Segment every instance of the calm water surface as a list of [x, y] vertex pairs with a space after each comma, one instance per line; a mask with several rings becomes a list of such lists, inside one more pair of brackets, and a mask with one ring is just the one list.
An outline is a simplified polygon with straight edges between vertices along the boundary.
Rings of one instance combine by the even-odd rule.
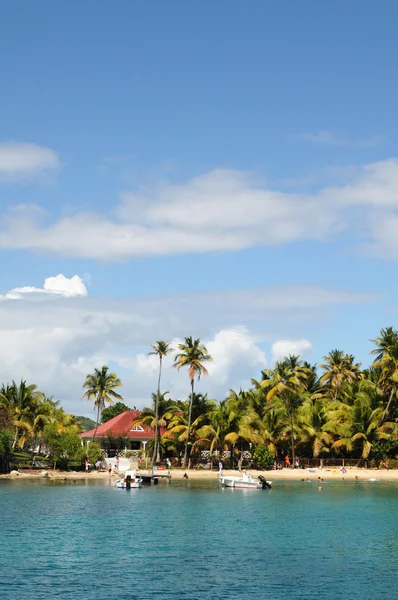
[[128, 491], [115, 489], [101, 482], [80, 483], [6, 481], [0, 483], [0, 599], [5, 600], [40, 600], [49, 598], [114, 600], [122, 598], [141, 600], [156, 598], [175, 599], [304, 599], [398, 599], [398, 484], [343, 482], [325, 483], [320, 490], [316, 484], [277, 482], [272, 491], [222, 490], [214, 483], [191, 481], [168, 484]]

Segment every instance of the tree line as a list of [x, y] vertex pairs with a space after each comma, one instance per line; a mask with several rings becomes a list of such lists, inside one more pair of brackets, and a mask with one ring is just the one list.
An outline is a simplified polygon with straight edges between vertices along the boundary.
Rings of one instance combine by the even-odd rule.
[[153, 406], [144, 409], [136, 422], [151, 426], [156, 431], [152, 460], [158, 461], [162, 452], [170, 451], [183, 456], [184, 467], [189, 456], [194, 456], [204, 449], [216, 454], [228, 449], [235, 455], [250, 447], [266, 447], [275, 458], [290, 454], [294, 465], [297, 453], [304, 457], [343, 457], [384, 459], [398, 456], [398, 331], [388, 326], [372, 341], [374, 347], [371, 352], [374, 359], [370, 367], [363, 369], [353, 356], [337, 349], [330, 351], [319, 366], [302, 360], [297, 356], [291, 355], [275, 363], [274, 368], [262, 370], [260, 379], [252, 379], [250, 390], [232, 391], [220, 402], [195, 394], [194, 381], [207, 373], [205, 363], [213, 360], [199, 339], [186, 338], [175, 357], [173, 366], [178, 369], [187, 368], [191, 388], [189, 402], [176, 402], [167, 397], [168, 393], [161, 393], [162, 359], [172, 350], [168, 342], [158, 341], [151, 349], [159, 358], [158, 392], [153, 395]]
[[[154, 430], [154, 441], [148, 445], [154, 463], [159, 462], [166, 453], [181, 457], [184, 467], [190, 458], [198, 456], [202, 449], [215, 455], [229, 449], [233, 456], [252, 447], [266, 448], [275, 457], [291, 454], [293, 465], [297, 454], [303, 457], [322, 457], [333, 456], [375, 459], [395, 458], [398, 453], [398, 331], [388, 326], [373, 341], [371, 367], [363, 369], [353, 356], [337, 349], [330, 351], [319, 366], [302, 360], [297, 356], [290, 355], [262, 372], [260, 378], [253, 379], [248, 390], [231, 390], [223, 400], [217, 401], [195, 391], [195, 382], [209, 373], [205, 365], [213, 360], [200, 340], [188, 336], [178, 347], [172, 364], [177, 370], [186, 369], [189, 383], [189, 396], [187, 401], [173, 399], [162, 388], [163, 361], [173, 350], [169, 342], [161, 340], [152, 345], [149, 354], [158, 357], [157, 391], [152, 396], [152, 405], [143, 409], [133, 424], [144, 424]], [[78, 435], [82, 428], [80, 419], [65, 412], [58, 402], [39, 391], [36, 385], [22, 382], [0, 387], [0, 455], [8, 444], [10, 451], [29, 449], [39, 452], [44, 443], [54, 459], [65, 460], [83, 453]], [[83, 385], [83, 397], [93, 402], [97, 412], [94, 438], [99, 424], [128, 409], [119, 390], [122, 386], [120, 378], [104, 366], [87, 375]], [[99, 445], [90, 445], [99, 454]]]

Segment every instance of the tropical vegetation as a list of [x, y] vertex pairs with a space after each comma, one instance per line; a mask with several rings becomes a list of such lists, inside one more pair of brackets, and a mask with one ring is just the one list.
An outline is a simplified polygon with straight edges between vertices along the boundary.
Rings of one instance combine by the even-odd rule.
[[[384, 461], [398, 459], [398, 330], [387, 326], [372, 342], [370, 367], [362, 368], [353, 355], [338, 349], [331, 350], [319, 366], [304, 361], [298, 356], [288, 356], [261, 372], [246, 390], [232, 390], [219, 401], [195, 390], [195, 381], [209, 374], [205, 365], [213, 359], [200, 340], [188, 337], [180, 344], [170, 362], [178, 371], [186, 369], [190, 386], [186, 399], [175, 399], [162, 389], [162, 376], [165, 368], [164, 359], [172, 352], [171, 343], [159, 340], [151, 346], [151, 353], [158, 358], [157, 385], [150, 406], [140, 411], [132, 424], [141, 424], [153, 431], [153, 441], [147, 444], [155, 464], [166, 457], [175, 457], [185, 466], [189, 460], [218, 460], [224, 456], [232, 464], [236, 464], [246, 451], [258, 465], [271, 465], [271, 460], [280, 462], [288, 454], [293, 465], [297, 459], [334, 457]], [[78, 434], [83, 430], [82, 419], [66, 413], [58, 401], [39, 390], [35, 384], [22, 380], [1, 385], [0, 390], [0, 466], [5, 464], [10, 456], [24, 453], [31, 457], [41, 455], [61, 465], [76, 461], [82, 463], [87, 457], [87, 450], [82, 449]], [[92, 401], [97, 412], [94, 437], [101, 417], [103, 422], [129, 409], [118, 390], [123, 385], [118, 376], [105, 366], [87, 375], [83, 383], [84, 397]], [[98, 439], [101, 445], [93, 443], [91, 454], [96, 455], [108, 445], [103, 439]], [[120, 448], [126, 442], [120, 439]]]
[[[298, 356], [288, 356], [274, 364], [273, 368], [262, 371], [260, 379], [253, 379], [249, 390], [232, 390], [220, 402], [195, 393], [195, 380], [207, 374], [205, 363], [213, 360], [199, 339], [187, 338], [178, 347], [173, 366], [179, 369], [187, 367], [191, 390], [187, 401], [168, 399], [168, 407], [159, 405], [159, 423], [161, 431], [158, 448], [161, 454], [180, 456], [184, 466], [190, 458], [204, 456], [217, 457], [229, 455], [231, 463], [237, 462], [243, 451], [251, 451], [257, 462], [270, 464], [270, 457], [280, 461], [289, 454], [292, 465], [299, 458], [325, 458], [329, 457], [354, 458], [366, 460], [398, 457], [398, 332], [392, 327], [386, 327], [373, 342], [374, 346], [371, 353], [374, 359], [370, 367], [363, 369], [354, 356], [338, 349], [331, 350], [319, 366], [304, 361]], [[155, 408], [144, 408], [137, 420], [155, 429], [157, 420]], [[160, 382], [154, 400], [161, 398]]]
[[115, 373], [109, 372], [109, 367], [104, 365], [101, 369], [95, 368], [94, 373], [87, 375], [83, 387], [85, 390], [84, 397], [93, 402], [97, 410], [97, 419], [93, 439], [95, 439], [99, 423], [101, 413], [105, 408], [107, 403], [112, 404], [115, 398], [120, 401], [123, 400], [122, 396], [115, 391], [115, 388], [121, 387], [122, 383]]

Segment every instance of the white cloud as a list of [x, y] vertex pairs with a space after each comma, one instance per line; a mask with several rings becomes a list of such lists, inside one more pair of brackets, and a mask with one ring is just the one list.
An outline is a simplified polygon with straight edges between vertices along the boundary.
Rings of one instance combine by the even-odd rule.
[[58, 274], [57, 276], [45, 278], [44, 288], [38, 288], [30, 286], [26, 286], [12, 289], [3, 296], [0, 295], [0, 300], [9, 299], [22, 299], [28, 294], [48, 294], [59, 295], [64, 297], [85, 296], [87, 295], [87, 290], [81, 278], [77, 275], [75, 275], [69, 279], [62, 274]]
[[365, 148], [377, 146], [382, 139], [382, 136], [377, 135], [367, 138], [351, 139], [339, 136], [330, 131], [320, 131], [316, 133], [305, 133], [297, 135], [296, 138], [303, 141], [321, 145], [325, 145], [345, 147]]
[[[305, 240], [324, 242], [332, 239], [345, 229], [350, 229], [352, 237], [362, 245], [371, 246], [373, 253], [380, 247], [380, 236], [377, 231], [377, 223], [390, 218], [398, 207], [398, 159], [363, 166], [352, 178], [351, 183], [325, 187], [314, 193], [285, 193], [270, 189], [247, 173], [229, 170], [216, 170], [179, 185], [165, 184], [136, 193], [125, 193], [113, 219], [104, 214], [82, 212], [60, 218], [51, 223], [36, 211], [22, 207], [17, 211], [7, 211], [0, 220], [0, 248], [45, 251], [69, 256], [108, 260], [124, 260], [135, 256], [156, 255], [191, 252], [200, 253], [218, 250], [236, 250], [254, 246], [284, 244]], [[395, 246], [398, 254], [398, 237]]]
[[[225, 397], [230, 388], [240, 388], [244, 383], [249, 382], [251, 377], [266, 366], [266, 354], [257, 344], [253, 335], [244, 327], [237, 327], [219, 331], [210, 339], [201, 339], [214, 361], [205, 364], [209, 374], [208, 378], [196, 384], [197, 391], [206, 391], [210, 397]], [[184, 398], [188, 395], [189, 384], [187, 371], [183, 369], [179, 372], [172, 368], [173, 358], [171, 354], [164, 360], [163, 389], [172, 389], [175, 396]], [[153, 387], [159, 364], [157, 358], [140, 352], [134, 359], [134, 379], [143, 378]], [[176, 352], [181, 339], [175, 339], [170, 343]]]
[[59, 168], [60, 164], [57, 152], [50, 148], [43, 147], [32, 143], [7, 142], [5, 143], [0, 143], [0, 177], [8, 179], [16, 179], [30, 177], [44, 172], [53, 171]]
[[[148, 345], [159, 339], [171, 340], [174, 347], [185, 334], [202, 338], [215, 360], [209, 366], [210, 376], [198, 383], [198, 390], [221, 399], [230, 387], [244, 387], [251, 377], [257, 377], [267, 361], [261, 343], [296, 335], [299, 340], [306, 317], [313, 327], [318, 311], [342, 304], [375, 301], [377, 296], [316, 288], [312, 286], [270, 287], [255, 290], [212, 292], [205, 294], [180, 295], [113, 301], [87, 296], [66, 297], [58, 293], [24, 293], [21, 299], [8, 298], [0, 304], [0, 362], [2, 366], [2, 381], [24, 378], [37, 383], [43, 391], [60, 399], [66, 409], [88, 414], [90, 405], [80, 400], [85, 374], [97, 366], [108, 364], [119, 373], [124, 383], [123, 393], [127, 403], [140, 406], [148, 403], [151, 393], [156, 389], [157, 371], [157, 357], [147, 357]], [[178, 397], [186, 397], [189, 387], [187, 374], [168, 368], [171, 362], [165, 361], [165, 374], [162, 387]], [[264, 320], [272, 324], [272, 330], [262, 331]]]
[[272, 362], [276, 362], [282, 360], [290, 355], [297, 355], [303, 358], [312, 351], [312, 346], [311, 342], [305, 339], [299, 339], [297, 340], [278, 340], [273, 343], [271, 349], [272, 358]]

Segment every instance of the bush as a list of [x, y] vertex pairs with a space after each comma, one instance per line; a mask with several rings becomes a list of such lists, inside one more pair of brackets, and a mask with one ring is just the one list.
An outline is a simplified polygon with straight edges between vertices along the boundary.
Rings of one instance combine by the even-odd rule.
[[5, 429], [0, 431], [0, 454], [9, 454], [11, 451], [12, 446], [13, 434], [11, 431]]
[[88, 445], [87, 452], [87, 458], [89, 463], [93, 465], [102, 457], [102, 451], [99, 443], [94, 441]]
[[255, 447], [253, 454], [253, 461], [261, 468], [267, 470], [271, 470], [273, 466], [274, 460], [274, 455], [266, 445], [260, 445]]
[[13, 437], [13, 433], [8, 430], [4, 429], [0, 431], [0, 473], [7, 473], [11, 468], [11, 453]]
[[46, 445], [50, 451], [51, 456], [54, 461], [54, 466], [58, 462], [62, 467], [66, 467], [69, 460], [80, 460], [82, 456], [82, 448], [80, 439], [77, 433], [73, 431], [66, 431], [59, 433], [55, 424], [50, 424], [45, 426], [43, 433], [44, 440]]
[[373, 443], [370, 454], [370, 458], [373, 459], [385, 461], [388, 458], [394, 458], [398, 451], [398, 440], [380, 440], [374, 443]]

